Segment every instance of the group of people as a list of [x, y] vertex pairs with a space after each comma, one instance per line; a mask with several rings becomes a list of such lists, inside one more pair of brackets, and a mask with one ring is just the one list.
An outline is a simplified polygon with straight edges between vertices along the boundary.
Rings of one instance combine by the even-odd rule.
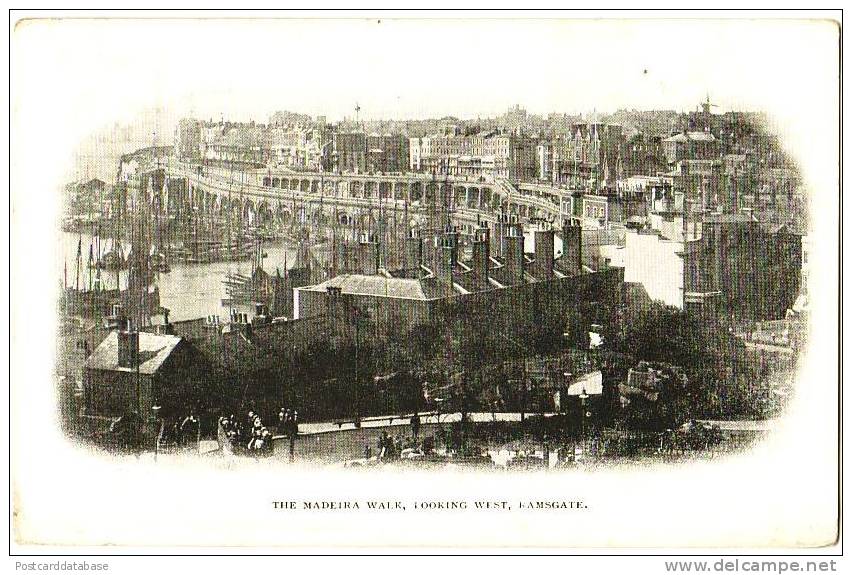
[[264, 423], [260, 415], [253, 411], [248, 411], [246, 418], [238, 418], [234, 414], [220, 417], [218, 428], [219, 442], [223, 450], [230, 453], [243, 452], [258, 456], [269, 455], [273, 452], [273, 430], [289, 439], [291, 461], [293, 457], [295, 440], [298, 434], [298, 426], [299, 416], [298, 411], [281, 408], [278, 415], [278, 427], [270, 429]]
[[[394, 436], [390, 436], [387, 431], [382, 431], [378, 441], [378, 450], [377, 455], [379, 460], [398, 459], [412, 453], [423, 454], [427, 450], [427, 446], [422, 444], [416, 436], [411, 436], [403, 437], [400, 433]], [[364, 454], [365, 459], [372, 459], [373, 453], [369, 445], [365, 445]]]
[[298, 411], [289, 409], [281, 408], [278, 415], [279, 421], [278, 432], [291, 438], [298, 435], [298, 419], [299, 421]]
[[262, 421], [261, 417], [253, 411], [249, 411], [244, 423], [233, 414], [227, 417], [219, 417], [219, 442], [224, 450], [231, 453], [244, 450], [255, 455], [272, 454], [272, 434]]
[[[378, 460], [400, 458], [406, 452], [410, 453], [412, 452], [423, 453], [423, 448], [419, 441], [419, 436], [421, 421], [418, 413], [414, 413], [410, 418], [409, 422], [411, 430], [411, 435], [407, 437], [398, 434], [393, 437], [390, 436], [387, 431], [382, 431], [378, 443]], [[365, 459], [372, 459], [373, 454], [370, 446], [365, 444], [364, 453]]]
[[200, 422], [198, 417], [194, 413], [183, 417], [177, 417], [168, 424], [164, 425], [162, 434], [160, 440], [161, 445], [167, 445], [182, 446], [193, 445], [200, 440]]

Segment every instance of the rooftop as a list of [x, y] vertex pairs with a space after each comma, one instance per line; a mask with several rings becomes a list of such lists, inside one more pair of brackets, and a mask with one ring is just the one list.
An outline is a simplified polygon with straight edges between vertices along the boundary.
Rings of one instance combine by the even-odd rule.
[[712, 142], [716, 140], [712, 133], [700, 131], [690, 131], [692, 132], [679, 133], [664, 139], [663, 142], [677, 142], [700, 141]]
[[751, 215], [744, 213], [707, 213], [703, 215], [701, 222], [706, 223], [745, 223], [758, 221]]
[[438, 280], [428, 279], [420, 280], [408, 278], [390, 278], [379, 275], [342, 274], [315, 285], [302, 287], [297, 289], [316, 292], [326, 292], [329, 287], [339, 288], [343, 294], [362, 295], [424, 301], [441, 298], [445, 294]]
[[[139, 357], [140, 363], [138, 368], [139, 374], [150, 375], [156, 373], [182, 340], [182, 338], [174, 335], [163, 335], [144, 332], [139, 332]], [[88, 369], [135, 372], [137, 366], [129, 367], [119, 366], [118, 357], [118, 331], [112, 331], [98, 346], [86, 361], [84, 367]]]

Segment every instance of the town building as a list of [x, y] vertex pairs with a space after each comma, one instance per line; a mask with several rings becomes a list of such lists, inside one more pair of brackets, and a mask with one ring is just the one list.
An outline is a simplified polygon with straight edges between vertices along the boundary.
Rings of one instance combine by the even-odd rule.
[[203, 140], [202, 125], [200, 121], [189, 118], [183, 118], [179, 122], [175, 132], [174, 147], [174, 152], [176, 157], [181, 160], [188, 161], [195, 161], [200, 160], [204, 153]]
[[522, 225], [510, 215], [504, 214], [492, 228], [480, 227], [471, 238], [470, 259], [463, 261], [458, 232], [451, 227], [436, 237], [421, 237], [415, 234], [410, 237], [406, 269], [377, 272], [378, 248], [374, 243], [364, 243], [363, 248], [374, 253], [374, 257], [365, 257], [362, 273], [341, 275], [312, 286], [296, 289], [294, 316], [299, 319], [329, 315], [333, 317], [349, 317], [354, 312], [370, 319], [372, 337], [382, 340], [393, 339], [405, 341], [420, 325], [444, 325], [440, 319], [451, 313], [479, 313], [495, 326], [521, 337], [543, 318], [561, 317], [583, 304], [600, 303], [614, 309], [620, 296], [622, 269], [592, 271], [582, 266], [580, 226], [572, 222], [563, 227], [561, 240], [547, 223], [536, 223], [530, 234], [533, 250], [526, 254]]
[[400, 134], [384, 134], [372, 133], [367, 136], [367, 171], [385, 173], [406, 171], [409, 161], [409, 139]]
[[672, 195], [683, 199], [684, 205], [689, 204], [689, 208], [700, 211], [717, 209], [716, 208], [727, 204], [723, 161], [716, 159], [683, 159], [678, 161], [669, 175], [672, 182]]
[[730, 214], [708, 213], [702, 215], [696, 237], [687, 236], [684, 246], [684, 309], [708, 317], [723, 317], [733, 321], [754, 321], [784, 318], [788, 309], [792, 307], [800, 291], [802, 262], [802, 237], [788, 231], [785, 225], [761, 223], [749, 214]]
[[161, 407], [161, 414], [176, 414], [204, 399], [195, 391], [198, 378], [203, 376], [196, 358], [183, 338], [173, 335], [121, 329], [111, 331], [86, 360], [83, 366], [83, 381], [85, 401], [84, 414], [92, 417], [117, 418], [134, 412], [145, 420], [151, 415], [153, 406]]
[[639, 175], [652, 176], [667, 169], [667, 162], [663, 150], [663, 136], [645, 133], [636, 133], [625, 141], [623, 147], [622, 158], [624, 175], [628, 177]]
[[274, 166], [299, 170], [321, 171], [329, 169], [331, 156], [329, 134], [323, 125], [316, 126], [276, 126], [269, 129], [266, 135], [266, 139], [271, 152], [271, 162]]
[[570, 134], [539, 142], [536, 151], [537, 179], [576, 188], [582, 188], [596, 190], [602, 187], [614, 187], [622, 160], [621, 156], [625, 138], [619, 125], [592, 122], [590, 123], [576, 123], [572, 126]]
[[65, 186], [66, 198], [65, 208], [69, 215], [78, 216], [78, 220], [82, 222], [90, 219], [99, 218], [109, 204], [110, 196], [107, 185], [104, 181], [97, 178], [93, 178], [70, 183]]
[[409, 148], [409, 167], [416, 171], [437, 173], [479, 180], [490, 180], [501, 178], [517, 181], [531, 181], [535, 179], [536, 147], [534, 141], [523, 134], [515, 132], [485, 131], [469, 134], [463, 134], [458, 130], [454, 130], [449, 133], [410, 139]]
[[802, 289], [802, 236], [782, 225], [757, 221], [752, 215], [694, 211], [686, 221], [682, 212], [651, 212], [647, 219], [647, 226], [620, 231], [584, 229], [584, 246], [592, 252], [585, 254], [587, 261], [603, 260], [609, 265], [623, 269], [625, 283], [642, 289], [648, 298], [712, 319], [724, 319], [733, 322], [784, 318], [787, 310], [793, 306]]
[[400, 134], [392, 134], [366, 133], [360, 132], [338, 132], [333, 135], [333, 147], [331, 163], [334, 171], [341, 173], [382, 173], [407, 171], [410, 162], [409, 139]]
[[714, 135], [709, 131], [684, 131], [662, 140], [664, 155], [669, 165], [673, 165], [682, 160], [711, 160], [719, 157], [719, 144]]

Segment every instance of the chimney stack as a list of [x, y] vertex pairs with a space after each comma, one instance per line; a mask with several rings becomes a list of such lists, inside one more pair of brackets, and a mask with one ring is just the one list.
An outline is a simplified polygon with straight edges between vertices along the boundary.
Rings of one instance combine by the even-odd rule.
[[472, 247], [472, 271], [474, 279], [474, 284], [477, 290], [487, 290], [489, 287], [488, 270], [490, 258], [490, 234], [487, 226], [481, 225], [475, 232]]
[[523, 235], [523, 223], [520, 222], [518, 214], [512, 213], [507, 213], [505, 218], [504, 231], [503, 248], [504, 252], [503, 257], [508, 257], [508, 249], [506, 239], [511, 233], [513, 233], [521, 238], [521, 251], [523, 254], [524, 248]]
[[360, 243], [360, 252], [359, 257], [361, 265], [361, 272], [366, 275], [375, 275], [378, 273], [379, 261], [379, 254], [378, 245], [373, 237], [368, 234], [363, 234]]
[[535, 277], [541, 281], [552, 279], [553, 275], [554, 245], [554, 233], [550, 223], [542, 221], [538, 223], [537, 227], [534, 232], [535, 252], [535, 259], [533, 267]]
[[578, 275], [582, 273], [582, 229], [579, 222], [572, 218], [564, 222], [563, 227], [563, 259], [565, 272], [571, 275]]
[[422, 240], [419, 228], [412, 228], [409, 232], [406, 242], [406, 268], [412, 272], [414, 278], [419, 279], [423, 276], [421, 267], [423, 260], [423, 249]]
[[134, 367], [138, 359], [139, 347], [139, 332], [129, 330], [118, 330], [118, 366], [126, 368]]
[[451, 283], [453, 279], [453, 272], [456, 266], [458, 255], [458, 232], [453, 228], [448, 225], [441, 239], [441, 244], [438, 257], [437, 276], [441, 279]]
[[524, 263], [524, 240], [521, 226], [512, 225], [508, 228], [505, 240], [505, 256], [504, 260], [507, 271], [507, 280], [510, 285], [519, 285], [523, 283]]
[[505, 229], [506, 215], [501, 207], [494, 225], [494, 233], [493, 237], [494, 243], [493, 250], [495, 255], [502, 258], [504, 254], [504, 250], [503, 249], [504, 245]]
[[344, 332], [345, 317], [343, 303], [342, 288], [329, 286], [327, 289], [327, 313], [330, 319], [330, 324], [332, 327], [330, 334], [333, 339], [341, 336]]

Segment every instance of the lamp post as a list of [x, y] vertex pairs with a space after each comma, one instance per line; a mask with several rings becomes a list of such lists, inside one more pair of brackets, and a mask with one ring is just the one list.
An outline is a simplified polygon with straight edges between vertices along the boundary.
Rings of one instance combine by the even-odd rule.
[[590, 397], [586, 392], [586, 388], [582, 388], [581, 392], [579, 396], [581, 409], [581, 437], [582, 449], [581, 454], [585, 455], [586, 440], [585, 423], [586, 418], [588, 414], [586, 410], [586, 400]]
[[162, 434], [163, 428], [163, 423], [159, 418], [159, 414], [161, 407], [157, 405], [153, 405], [151, 408], [152, 417], [154, 418], [155, 423], [160, 423], [157, 427], [157, 433], [155, 437], [154, 454], [154, 461], [156, 462], [158, 457], [160, 438]]
[[[573, 373], [566, 371], [562, 374], [565, 379], [565, 392], [566, 396], [565, 400], [567, 401], [567, 397], [568, 389], [570, 386], [570, 379]], [[560, 405], [558, 411], [563, 412], [563, 407], [561, 393], [560, 394]]]
[[438, 436], [444, 439], [444, 444], [446, 448], [446, 438], [443, 438], [443, 430], [440, 419], [442, 410], [442, 404], [445, 400], [445, 398], [440, 398], [436, 397], [434, 400], [437, 414]]

